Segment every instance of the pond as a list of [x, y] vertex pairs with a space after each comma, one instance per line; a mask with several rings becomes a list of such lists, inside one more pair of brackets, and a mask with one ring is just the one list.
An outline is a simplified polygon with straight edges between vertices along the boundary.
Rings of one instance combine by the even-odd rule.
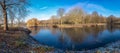
[[110, 27], [102, 26], [98, 26], [94, 27], [90, 27], [74, 28], [60, 28], [44, 27], [34, 27], [28, 28], [32, 31], [31, 36], [41, 44], [47, 46], [63, 50], [76, 50], [74, 51], [78, 50], [76, 51], [85, 50], [94, 49], [96, 48], [103, 47], [107, 44], [117, 41], [119, 41], [120, 39], [120, 28], [118, 27], [112, 27], [108, 26]]

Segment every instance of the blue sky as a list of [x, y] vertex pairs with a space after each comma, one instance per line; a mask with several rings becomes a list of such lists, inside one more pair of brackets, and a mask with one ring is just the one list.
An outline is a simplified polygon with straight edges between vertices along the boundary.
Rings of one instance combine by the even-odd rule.
[[28, 9], [30, 12], [26, 19], [27, 20], [33, 18], [38, 18], [40, 20], [44, 20], [49, 19], [52, 15], [56, 15], [56, 11], [60, 8], [65, 8], [63, 9], [67, 10], [71, 8], [76, 6], [81, 7], [84, 11], [88, 13], [92, 13], [93, 11], [97, 11], [98, 13], [103, 15], [104, 16], [108, 16], [112, 14], [118, 17], [120, 17], [120, 0], [30, 0], [31, 4], [31, 5]]

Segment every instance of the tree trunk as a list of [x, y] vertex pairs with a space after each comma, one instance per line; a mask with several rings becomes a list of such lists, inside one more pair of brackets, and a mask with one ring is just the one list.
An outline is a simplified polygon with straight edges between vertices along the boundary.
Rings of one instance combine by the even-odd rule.
[[1, 4], [3, 12], [4, 22], [4, 29], [5, 31], [8, 30], [8, 26], [7, 17], [6, 5], [6, 1], [4, 0], [3, 1], [3, 3]]
[[60, 19], [60, 24], [62, 27], [62, 17], [64, 16], [61, 16]]
[[3, 9], [3, 13], [4, 21], [4, 29], [5, 31], [8, 30], [8, 25], [7, 18], [7, 14], [6, 9]]
[[61, 27], [62, 25], [62, 18], [60, 21]]

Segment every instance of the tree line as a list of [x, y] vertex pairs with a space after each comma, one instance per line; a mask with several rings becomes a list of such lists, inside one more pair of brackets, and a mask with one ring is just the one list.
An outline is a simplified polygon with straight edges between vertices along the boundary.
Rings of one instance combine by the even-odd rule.
[[[113, 15], [107, 16], [109, 17], [102, 16], [102, 14], [100, 14], [96, 11], [94, 11], [90, 14], [89, 14], [82, 9], [83, 8], [77, 7], [73, 7], [75, 8], [72, 8], [66, 12], [67, 11], [63, 8], [60, 8], [58, 9], [56, 14], [58, 15], [53, 15], [49, 18], [51, 19], [45, 20], [40, 21], [35, 18], [30, 19], [27, 23], [30, 23], [28, 24], [33, 26], [35, 21], [37, 24], [38, 25], [45, 25], [46, 24], [55, 25], [70, 24], [76, 25], [81, 24], [93, 24], [106, 23], [104, 24], [111, 23], [113, 19], [114, 20], [120, 19], [118, 18]], [[32, 20], [34, 21], [29, 21]]]
[[[57, 12], [57, 15], [54, 15], [50, 17], [52, 18], [48, 20], [51, 20], [53, 24], [80, 24], [93, 23], [106, 23], [107, 22], [106, 17], [105, 17], [101, 15], [99, 15], [97, 11], [92, 12], [92, 14], [89, 14], [87, 13], [82, 9], [78, 7], [75, 7], [69, 10], [69, 11], [65, 13], [65, 10], [63, 8], [59, 8]], [[56, 22], [56, 20], [57, 20], [57, 21]]]
[[109, 17], [104, 16], [101, 14], [100, 14], [96, 11], [94, 11], [90, 14], [89, 14], [82, 9], [83, 8], [77, 7], [75, 7], [71, 8], [67, 13], [63, 8], [59, 8], [57, 12], [57, 15], [50, 16], [52, 17], [48, 20], [51, 20], [52, 22], [50, 23], [55, 24], [83, 24], [96, 23], [96, 24], [101, 23], [111, 23], [118, 19], [120, 20], [120, 18], [113, 15], [107, 16]]
[[[66, 12], [67, 11], [63, 8], [59, 8], [57, 11], [57, 15], [53, 15], [49, 18], [51, 19], [45, 20], [41, 20], [41, 21], [35, 18], [33, 18], [29, 20], [28, 20], [27, 24], [28, 23], [27, 25], [35, 26], [34, 25], [38, 26], [39, 24], [39, 26], [42, 25], [48, 25], [46, 24], [51, 25], [56, 25], [59, 24], [57, 25], [67, 24], [71, 24], [75, 25], [80, 24], [87, 24], [91, 23], [89, 24], [93, 23], [94, 24], [104, 23], [108, 24], [106, 23], [110, 23], [113, 21], [111, 20], [116, 20], [120, 18], [116, 17], [113, 15], [107, 16], [109, 17], [102, 16], [102, 14], [98, 14], [98, 12], [96, 11], [94, 11], [90, 14], [89, 14], [82, 9], [83, 8], [77, 7], [75, 7], [73, 8]], [[35, 24], [36, 23], [38, 24]]]

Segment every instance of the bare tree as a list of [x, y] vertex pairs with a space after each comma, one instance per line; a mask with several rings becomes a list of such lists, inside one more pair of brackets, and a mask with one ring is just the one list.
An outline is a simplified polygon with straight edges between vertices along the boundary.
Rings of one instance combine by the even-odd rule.
[[57, 12], [57, 14], [60, 19], [60, 23], [62, 26], [62, 18], [65, 12], [66, 11], [62, 8], [59, 8]]
[[39, 24], [39, 20], [35, 18], [31, 18], [33, 19], [29, 19], [27, 22], [27, 25], [28, 27], [33, 26], [38, 26]]
[[91, 16], [93, 16], [91, 17], [95, 20], [91, 20], [94, 22], [92, 23], [98, 23], [99, 21], [99, 15], [97, 11], [93, 11]]
[[76, 24], [83, 23], [84, 19], [85, 12], [80, 8], [79, 7], [75, 7], [70, 10], [69, 11], [67, 14], [69, 21], [70, 22], [74, 24]]
[[54, 14], [52, 17], [51, 15], [50, 21], [51, 19], [51, 24], [56, 24], [57, 18]]
[[108, 24], [112, 24], [116, 19], [117, 18], [113, 15], [109, 15], [111, 16], [108, 16], [107, 21]]
[[11, 17], [12, 17], [12, 21], [13, 19], [14, 21], [13, 17], [14, 18], [18, 17], [16, 18], [20, 17], [25, 16], [26, 12], [26, 8], [27, 2], [29, 0], [0, 0], [0, 7], [2, 10], [1, 9], [4, 20], [4, 29], [5, 31], [8, 30], [8, 18]]

